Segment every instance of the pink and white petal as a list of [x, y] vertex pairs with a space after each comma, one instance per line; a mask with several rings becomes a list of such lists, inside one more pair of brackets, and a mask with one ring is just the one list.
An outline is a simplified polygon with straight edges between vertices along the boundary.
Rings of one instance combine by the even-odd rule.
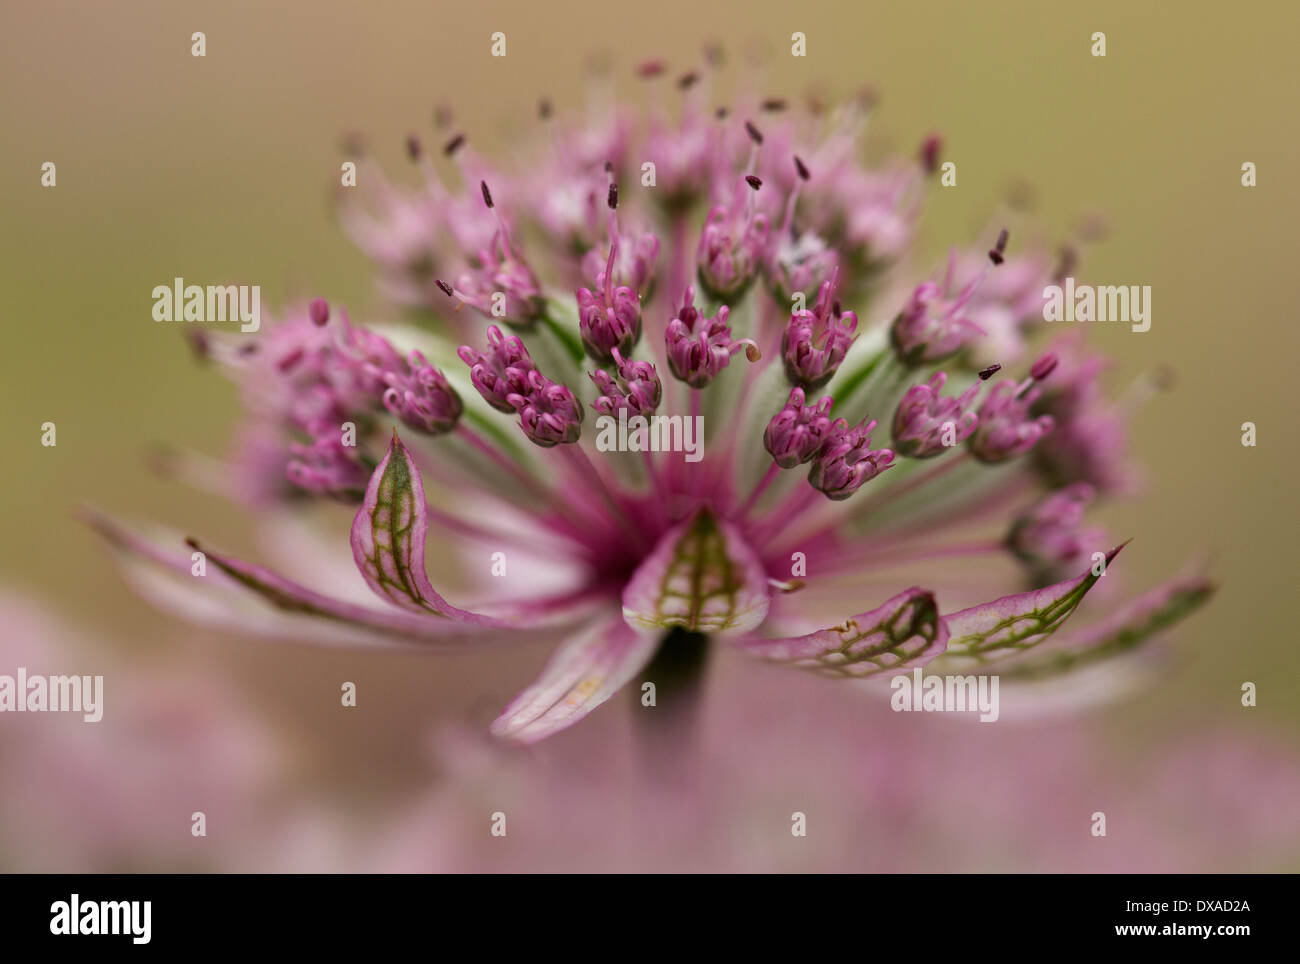
[[1111, 616], [1073, 632], [1060, 634], [1040, 650], [1009, 663], [1002, 673], [1006, 678], [1035, 682], [1054, 677], [1127, 654], [1174, 625], [1208, 601], [1215, 591], [1214, 583], [1201, 576], [1180, 576], [1156, 587], [1132, 600]]
[[500, 620], [453, 606], [434, 589], [427, 576], [424, 557], [428, 520], [422, 479], [413, 459], [395, 431], [388, 452], [373, 472], [351, 530], [351, 544], [356, 565], [374, 592], [389, 602], [406, 611], [433, 615], [457, 622], [485, 625], [505, 625]]
[[606, 701], [637, 674], [653, 658], [662, 634], [635, 629], [616, 614], [608, 614], [559, 647], [536, 680], [515, 698], [492, 725], [492, 733], [503, 739], [526, 744], [534, 743], [578, 722]]
[[948, 641], [948, 629], [939, 615], [935, 597], [928, 591], [913, 587], [897, 595], [875, 609], [850, 617], [843, 624], [800, 636], [767, 639], [748, 637], [734, 642], [743, 651], [767, 660], [785, 663], [824, 675], [860, 679], [873, 677], [903, 668], [924, 666], [944, 651]]
[[[299, 580], [314, 587], [321, 593], [343, 601], [370, 607], [374, 602], [373, 592], [358, 575], [350, 546], [342, 538], [334, 525], [321, 525], [323, 520], [310, 513], [277, 509], [259, 514], [254, 523], [256, 540], [260, 555], [266, 559], [269, 567], [283, 571], [292, 571]], [[332, 505], [327, 508], [332, 513], [337, 507]], [[338, 521], [330, 517], [329, 523]]]
[[1104, 565], [1091, 567], [1081, 575], [1038, 590], [1010, 595], [945, 616], [950, 635], [949, 645], [943, 659], [944, 667], [968, 669], [971, 665], [999, 662], [1038, 645], [1056, 631], [1076, 608], [1088, 592], [1104, 574], [1111, 561], [1123, 549], [1123, 545], [1113, 549], [1105, 556]]
[[[143, 597], [179, 617], [226, 630], [291, 640], [347, 645], [411, 645], [426, 648], [481, 646], [493, 642], [516, 642], [524, 638], [511, 627], [471, 624], [392, 610], [377, 610], [324, 596], [267, 569], [205, 549], [193, 540], [183, 540], [178, 533], [152, 538], [135, 533], [106, 516], [86, 509], [81, 515], [116, 551], [125, 576]], [[205, 574], [194, 576], [192, 552], [203, 552]]]
[[[434, 555], [443, 555], [444, 566], [453, 564], [463, 577], [475, 583], [475, 588], [465, 590], [480, 603], [474, 607], [488, 615], [514, 622], [526, 620], [532, 625], [548, 621], [547, 617], [574, 622], [609, 599], [586, 591], [590, 586], [590, 571], [557, 551], [547, 556], [528, 545], [520, 546], [504, 536], [494, 542], [468, 537], [458, 539], [454, 547], [435, 544]], [[257, 518], [257, 541], [275, 569], [291, 569], [319, 592], [343, 601], [366, 605], [374, 601], [374, 593], [358, 573], [350, 547], [303, 512], [269, 512]], [[492, 575], [495, 552], [502, 552], [508, 567], [508, 578]], [[518, 598], [502, 599], [504, 585], [526, 587], [527, 593]], [[485, 510], [501, 515], [500, 505]]]
[[723, 636], [744, 634], [757, 627], [766, 616], [770, 605], [770, 593], [767, 577], [759, 558], [745, 542], [736, 527], [704, 510], [667, 532], [631, 576], [622, 597], [624, 619], [635, 628], [658, 631], [680, 625], [684, 629]]

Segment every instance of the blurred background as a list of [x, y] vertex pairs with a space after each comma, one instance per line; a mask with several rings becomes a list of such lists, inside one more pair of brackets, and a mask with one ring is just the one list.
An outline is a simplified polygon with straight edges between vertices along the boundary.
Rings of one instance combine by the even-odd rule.
[[[0, 755], [32, 779], [5, 780], [0, 866], [36, 870], [221, 867], [228, 869], [1300, 869], [1300, 664], [1292, 615], [1296, 574], [1294, 222], [1300, 209], [1291, 40], [1300, 24], [1295, 6], [1250, 11], [1208, 3], [978, 4], [577, 3], [217, 2], [52, 3], [7, 3], [0, 12], [0, 275], [7, 346], [0, 354], [4, 467], [0, 673], [46, 652], [52, 668], [108, 666], [106, 721], [57, 733], [0, 717]], [[151, 321], [151, 288], [172, 278], [260, 283], [265, 307], [319, 293], [370, 320], [395, 314], [375, 293], [372, 268], [335, 225], [329, 202], [344, 134], [363, 133], [383, 166], [401, 173], [407, 132], [431, 137], [434, 106], [445, 102], [485, 155], [505, 151], [544, 93], [561, 109], [582, 104], [592, 55], [608, 55], [620, 97], [645, 99], [631, 67], [650, 56], [687, 70], [710, 40], [727, 47], [733, 85], [758, 78], [765, 94], [847, 96], [869, 84], [880, 93], [872, 134], [903, 152], [938, 130], [959, 170], [958, 188], [931, 192], [920, 241], [935, 257], [981, 228], [1013, 184], [1031, 184], [1038, 216], [1058, 237], [1103, 214], [1108, 238], [1087, 251], [1087, 275], [1100, 281], [1153, 286], [1153, 327], [1139, 338], [1122, 326], [1093, 326], [1091, 343], [1116, 359], [1116, 388], [1161, 364], [1173, 367], [1177, 385], [1148, 403], [1132, 427], [1145, 478], [1140, 496], [1101, 513], [1110, 532], [1137, 538], [1125, 555], [1141, 586], [1208, 553], [1220, 594], [1179, 632], [1170, 672], [1138, 695], [1066, 723], [1021, 728], [900, 719], [815, 680], [770, 686], [768, 670], [718, 660], [697, 758], [714, 803], [700, 808], [627, 760], [628, 697], [537, 750], [503, 752], [481, 741], [485, 725], [544, 661], [545, 650], [432, 658], [273, 645], [203, 632], [153, 610], [129, 591], [94, 535], [70, 516], [78, 503], [247, 543], [249, 520], [233, 506], [150, 472], [147, 454], [158, 442], [224, 452], [239, 410], [232, 387], [196, 366], [178, 328]], [[790, 843], [790, 811], [825, 814], [803, 851]], [[518, 813], [507, 851], [486, 833], [492, 810]], [[1087, 835], [1092, 810], [1111, 814], [1107, 839]], [[190, 811], [209, 812], [209, 837], [190, 837]], [[340, 681], [358, 683], [358, 707], [339, 708]], [[791, 32], [807, 34], [808, 57], [789, 57]], [[508, 57], [488, 56], [495, 30], [508, 34]], [[57, 189], [40, 187], [42, 162], [57, 163]], [[58, 447], [40, 446], [42, 422], [58, 424]], [[1239, 705], [1245, 680], [1258, 684], [1259, 706]], [[1240, 445], [1242, 422], [1258, 424], [1258, 447]], [[1240, 186], [1244, 161], [1258, 165], [1258, 187]], [[1090, 56], [1092, 32], [1106, 32], [1107, 57]], [[192, 32], [206, 33], [207, 57], [190, 56]]]

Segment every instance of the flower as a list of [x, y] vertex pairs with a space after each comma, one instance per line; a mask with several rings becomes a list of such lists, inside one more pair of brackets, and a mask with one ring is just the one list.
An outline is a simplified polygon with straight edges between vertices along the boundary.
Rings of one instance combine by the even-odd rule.
[[[987, 332], [968, 317], [970, 305], [977, 291], [989, 273], [989, 266], [966, 284], [949, 301], [948, 293], [953, 287], [957, 259], [955, 250], [950, 257], [947, 273], [942, 285], [928, 281], [917, 286], [905, 307], [896, 317], [890, 330], [892, 342], [899, 357], [905, 363], [913, 367], [948, 360]], [[992, 266], [1003, 265], [1008, 236], [1005, 229], [999, 236], [995, 247], [989, 251], [988, 256]]]
[[[599, 293], [583, 287], [576, 292], [581, 338], [588, 356], [598, 362], [610, 362], [616, 350], [628, 356], [640, 339], [642, 333], [640, 296], [637, 291], [626, 285], [615, 287], [615, 272], [619, 262], [619, 232], [615, 216], [618, 200], [617, 182], [610, 184], [608, 198], [610, 217], [610, 245]], [[658, 250], [658, 241], [651, 236], [650, 243], [641, 245], [651, 263]], [[646, 283], [651, 269], [643, 265], [636, 273], [642, 284]]]
[[788, 402], [770, 421], [764, 433], [764, 445], [778, 467], [784, 469], [809, 462], [818, 455], [831, 433], [832, 422], [829, 416], [832, 400], [826, 397], [816, 404], [807, 404], [805, 392], [801, 387], [791, 388]]
[[979, 408], [976, 426], [968, 441], [969, 450], [982, 462], [996, 463], [1025, 454], [1042, 438], [1052, 431], [1056, 421], [1049, 415], [1032, 416], [1029, 409], [1042, 392], [1037, 384], [1049, 375], [1057, 363], [1054, 356], [1046, 355], [1035, 364], [1028, 378], [1019, 384], [1009, 379], [996, 384]]
[[945, 449], [966, 440], [974, 431], [980, 418], [969, 408], [980, 388], [979, 383], [974, 382], [956, 398], [944, 397], [941, 393], [946, 383], [947, 373], [939, 370], [926, 382], [912, 387], [905, 393], [896, 410], [893, 425], [894, 444], [901, 453], [913, 458], [929, 458], [942, 454]]
[[846, 499], [893, 464], [895, 453], [888, 449], [872, 450], [870, 446], [870, 434], [877, 424], [875, 420], [864, 420], [859, 425], [850, 427], [844, 419], [836, 419], [831, 425], [827, 438], [815, 456], [809, 475], [809, 484], [837, 502]]
[[1077, 567], [1086, 558], [1089, 547], [1100, 545], [1105, 535], [1098, 529], [1082, 530], [1080, 526], [1085, 510], [1096, 494], [1091, 485], [1080, 482], [1048, 494], [1015, 518], [1007, 537], [1007, 545], [1015, 555], [1034, 570], [1044, 574], [1039, 581], [1049, 582], [1062, 573]]
[[[461, 194], [433, 179], [418, 208], [473, 253], [456, 284], [411, 270], [408, 240], [383, 241], [386, 221], [366, 222], [363, 248], [446, 324], [360, 328], [319, 301], [267, 322], [258, 336], [213, 336], [203, 353], [242, 386], [248, 407], [245, 456], [231, 476], [288, 512], [323, 495], [355, 504], [347, 551], [379, 603], [363, 605], [218, 550], [205, 541], [148, 542], [117, 523], [99, 523], [116, 548], [176, 572], [187, 594], [218, 594], [231, 621], [266, 634], [460, 648], [539, 638], [560, 640], [551, 662], [491, 726], [500, 738], [533, 743], [577, 722], [639, 676], [672, 639], [722, 640], [755, 657], [832, 677], [868, 679], [928, 665], [937, 672], [978, 667], [1036, 680], [1107, 659], [1165, 628], [1211, 595], [1205, 580], [1178, 577], [1110, 617], [1042, 646], [1079, 607], [1121, 549], [1072, 526], [1080, 489], [1051, 490], [1091, 479], [1116, 453], [1106, 433], [1087, 430], [1097, 392], [1087, 365], [1048, 351], [1021, 378], [982, 387], [1000, 365], [970, 374], [985, 331], [971, 318], [1006, 297], [1022, 338], [1021, 284], [978, 301], [982, 283], [1007, 259], [1008, 232], [999, 232], [983, 271], [956, 288], [955, 255], [941, 284], [907, 277], [902, 256], [939, 145], [928, 140], [919, 160], [872, 172], [855, 160], [861, 105], [833, 124], [783, 111], [761, 131], [752, 121], [687, 114], [678, 132], [657, 122], [647, 140], [630, 111], [599, 119], [525, 174], [491, 171], [450, 143], [468, 187]], [[456, 606], [435, 587], [424, 562], [431, 532], [441, 559], [458, 558], [464, 581], [483, 590], [480, 603]], [[619, 169], [648, 150], [665, 152], [666, 191], [646, 179], [618, 195]], [[478, 559], [542, 558], [547, 582], [483, 572]], [[857, 330], [873, 292], [907, 291], [890, 324]], [[991, 559], [1013, 552], [1033, 567], [1031, 591], [1017, 593]], [[603, 182], [608, 248], [598, 249], [587, 201], [574, 203], [573, 184], [586, 199]], [[793, 283], [818, 285], [813, 308], [792, 313], [782, 297]], [[1007, 536], [1009, 505], [1035, 493], [1048, 498]], [[620, 203], [650, 229], [631, 242], [614, 216]], [[951, 587], [932, 561], [969, 561], [970, 574]], [[826, 256], [810, 266], [789, 253], [807, 235]], [[889, 575], [899, 565], [921, 563], [929, 589]], [[585, 256], [589, 273], [604, 258], [595, 287], [569, 291]], [[191, 551], [206, 553], [211, 577], [188, 577]], [[526, 261], [508, 226], [523, 223], [534, 259]], [[974, 525], [994, 529], [989, 540], [968, 542], [953, 535]], [[394, 222], [411, 220], [397, 193], [383, 197]], [[467, 303], [491, 319], [484, 332], [456, 310]], [[1043, 451], [1057, 428], [1071, 432], [1067, 449]], [[437, 499], [425, 493], [425, 474], [438, 482]], [[265, 483], [279, 471], [287, 496]], [[547, 231], [567, 209], [566, 229]], [[742, 349], [750, 365], [729, 368]]]
[[782, 354], [787, 377], [792, 383], [807, 388], [819, 388], [831, 379], [840, 366], [853, 342], [858, 319], [853, 311], [843, 311], [835, 298], [836, 272], [832, 271], [830, 278], [822, 283], [813, 310], [802, 309], [792, 314], [782, 337]]
[[624, 409], [636, 415], [650, 415], [656, 411], [662, 399], [662, 385], [654, 365], [648, 362], [626, 360], [615, 347], [613, 354], [617, 374], [613, 377], [603, 369], [597, 369], [589, 374], [600, 393], [592, 405], [599, 413], [611, 416]]
[[751, 172], [735, 182], [745, 187], [733, 187], [729, 200], [717, 204], [710, 210], [700, 237], [697, 253], [699, 283], [708, 294], [720, 300], [736, 300], [745, 292], [755, 277], [763, 261], [769, 240], [770, 226], [766, 215], [757, 210], [756, 194], [762, 186], [762, 180]]
[[714, 318], [707, 318], [694, 304], [695, 288], [688, 285], [681, 307], [667, 327], [666, 352], [669, 367], [675, 377], [696, 389], [706, 388], [729, 363], [732, 357], [743, 349], [750, 361], [758, 361], [759, 355], [756, 343], [750, 339], [733, 340], [731, 328], [727, 324], [730, 308], [723, 304]]

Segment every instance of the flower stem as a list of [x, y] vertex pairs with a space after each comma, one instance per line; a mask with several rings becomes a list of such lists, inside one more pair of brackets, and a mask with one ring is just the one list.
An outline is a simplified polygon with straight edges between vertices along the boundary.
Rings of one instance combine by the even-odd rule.
[[550, 490], [502, 452], [495, 446], [461, 421], [456, 429], [466, 442], [512, 476], [546, 506], [554, 508], [561, 518], [559, 531], [585, 542], [584, 529], [580, 518], [574, 514], [574, 509], [560, 493]]
[[928, 485], [959, 466], [966, 464], [970, 457], [969, 451], [964, 451], [956, 455], [941, 459], [939, 463], [919, 473], [913, 475], [871, 496], [861, 505], [857, 507], [858, 514], [863, 515], [870, 511], [874, 511], [904, 495], [914, 492]]
[[587, 481], [605, 503], [613, 521], [621, 527], [631, 538], [635, 544], [645, 547], [647, 542], [646, 534], [636, 527], [628, 516], [624, 508], [613, 495], [604, 479], [585, 451], [577, 444], [566, 444], [559, 447], [570, 461], [580, 476]]
[[547, 312], [540, 316], [539, 321], [563, 348], [575, 363], [582, 363], [584, 352], [581, 341], [576, 334], [559, 323]]
[[737, 512], [737, 517], [743, 521], [760, 497], [778, 476], [782, 470], [774, 461], [761, 478]]
[[904, 546], [894, 551], [880, 551], [878, 544], [872, 547], [873, 551], [863, 554], [848, 552], [829, 555], [822, 563], [826, 565], [857, 565], [866, 566], [925, 561], [964, 556], [999, 553], [1005, 550], [1005, 543], [999, 540], [940, 546], [920, 546], [909, 548]]

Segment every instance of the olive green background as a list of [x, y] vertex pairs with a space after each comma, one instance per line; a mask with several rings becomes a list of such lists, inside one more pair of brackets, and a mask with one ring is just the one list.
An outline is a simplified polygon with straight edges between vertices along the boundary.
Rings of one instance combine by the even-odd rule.
[[[1162, 363], [1177, 370], [1177, 388], [1148, 402], [1133, 424], [1134, 447], [1147, 468], [1143, 494], [1101, 514], [1116, 537], [1136, 536], [1121, 562], [1136, 589], [1206, 553], [1222, 591], [1180, 634], [1177, 668], [1155, 688], [1106, 712], [1120, 753], [1190, 719], [1294, 733], [1297, 705], [1295, 467], [1297, 147], [1294, 5], [1136, 2], [1048, 3], [582, 3], [210, 2], [6, 3], [0, 14], [0, 277], [5, 342], [0, 354], [4, 456], [0, 579], [53, 602], [104, 643], [139, 659], [192, 658], [197, 669], [236, 676], [256, 703], [301, 740], [305, 770], [340, 771], [359, 762], [400, 784], [427, 722], [463, 707], [466, 685], [488, 710], [502, 704], [545, 656], [424, 658], [279, 647], [198, 633], [131, 596], [92, 535], [69, 516], [85, 500], [129, 518], [154, 518], [240, 546], [248, 536], [236, 509], [149, 473], [143, 455], [157, 441], [222, 452], [238, 411], [231, 386], [194, 364], [177, 328], [152, 322], [150, 289], [173, 278], [260, 283], [268, 307], [289, 297], [320, 293], [368, 318], [381, 311], [367, 264], [332, 223], [328, 201], [344, 132], [364, 132], [385, 165], [405, 175], [400, 143], [409, 130], [430, 136], [433, 104], [444, 100], [481, 149], [502, 148], [545, 93], [561, 108], [581, 105], [592, 53], [609, 53], [622, 94], [645, 97], [631, 65], [661, 55], [675, 72], [693, 66], [705, 41], [724, 43], [734, 83], [760, 53], [762, 93], [847, 95], [869, 83], [881, 93], [875, 135], [905, 150], [936, 129], [959, 170], [958, 188], [933, 192], [923, 224], [926, 251], [969, 240], [1014, 179], [1032, 183], [1040, 217], [1060, 237], [1097, 211], [1106, 214], [1110, 238], [1087, 253], [1089, 278], [1153, 287], [1151, 331], [1095, 325], [1092, 341], [1116, 358], [1115, 388]], [[388, 692], [384, 707], [362, 700], [363, 728], [333, 712], [340, 677]], [[396, 734], [391, 757], [368, 753], [379, 725]], [[1239, 707], [1241, 681], [1259, 684], [1259, 708]], [[490, 33], [507, 32], [508, 57], [489, 57]], [[40, 446], [40, 423], [57, 422], [58, 447]], [[57, 163], [58, 188], [40, 187], [40, 165]], [[808, 35], [806, 59], [788, 55], [794, 30]], [[1241, 423], [1258, 423], [1258, 447], [1240, 445]], [[1258, 187], [1240, 186], [1242, 162], [1258, 164]], [[207, 58], [190, 56], [190, 34], [206, 32]], [[1090, 56], [1092, 32], [1106, 32], [1108, 56]]]

